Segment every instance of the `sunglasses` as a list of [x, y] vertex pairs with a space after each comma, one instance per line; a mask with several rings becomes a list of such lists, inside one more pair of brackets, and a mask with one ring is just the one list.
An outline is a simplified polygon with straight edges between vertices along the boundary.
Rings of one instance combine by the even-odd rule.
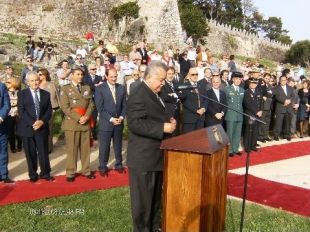
[[89, 70], [93, 70], [93, 71], [98, 69], [95, 68], [93, 68]]
[[45, 75], [41, 73], [37, 74], [40, 76], [44, 76]]
[[193, 73], [195, 74], [189, 74], [192, 76], [198, 76], [198, 73]]

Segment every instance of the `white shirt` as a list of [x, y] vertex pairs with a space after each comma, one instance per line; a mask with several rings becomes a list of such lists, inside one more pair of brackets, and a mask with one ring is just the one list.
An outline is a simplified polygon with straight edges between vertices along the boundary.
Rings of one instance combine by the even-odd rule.
[[218, 101], [220, 101], [220, 90], [218, 89], [212, 88], [216, 96]]
[[[35, 102], [35, 90], [34, 90], [30, 88], [31, 93], [34, 100]], [[38, 87], [37, 92], [37, 93], [39, 101], [40, 101], [40, 91], [38, 90], [40, 90]]]
[[82, 48], [78, 48], [76, 51], [76, 55], [80, 54], [83, 58], [85, 58], [87, 54], [87, 53], [86, 49]]
[[281, 86], [285, 94], [286, 95], [287, 95], [287, 91], [286, 84], [285, 86]]
[[195, 49], [189, 49], [188, 51], [188, 55], [187, 56], [189, 60], [194, 61], [195, 61], [197, 56], [196, 51]]
[[137, 67], [136, 66], [132, 61], [121, 61], [120, 63], [121, 69], [125, 76], [126, 75], [132, 75], [133, 70]]

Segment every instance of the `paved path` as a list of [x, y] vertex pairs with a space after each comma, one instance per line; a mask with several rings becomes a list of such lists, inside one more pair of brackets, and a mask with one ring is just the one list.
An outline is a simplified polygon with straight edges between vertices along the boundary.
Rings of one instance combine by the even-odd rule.
[[[9, 154], [9, 175], [14, 181], [19, 180], [28, 179], [27, 166], [24, 152], [18, 152], [20, 153]], [[66, 156], [64, 142], [63, 140], [59, 141], [55, 140], [54, 147], [54, 151], [50, 155], [50, 159], [52, 171], [53, 176], [61, 175], [65, 175]], [[298, 161], [291, 161], [295, 163], [294, 165], [284, 165], [284, 171], [287, 175], [287, 179], [298, 178], [298, 182], [302, 183], [309, 179], [310, 170], [304, 175], [300, 175], [296, 172], [302, 173], [302, 171], [297, 168], [296, 169], [296, 165], [304, 166], [306, 162], [301, 159]], [[98, 157], [99, 153], [98, 148], [98, 144], [96, 141], [91, 153], [91, 170], [97, 170], [99, 165]], [[288, 140], [281, 140], [265, 143], [261, 143], [261, 147], [288, 143]], [[269, 176], [266, 172], [263, 178], [268, 179], [270, 175], [275, 175], [278, 169], [275, 169], [280, 165], [275, 165], [268, 168], [272, 171]], [[251, 169], [253, 172], [260, 173], [267, 168], [265, 164]], [[109, 166], [113, 169], [114, 159], [113, 148], [111, 153], [109, 162]], [[123, 147], [123, 151], [124, 163], [126, 162], [126, 157], [127, 141], [124, 141]], [[303, 141], [310, 140], [310, 137], [300, 139], [292, 139], [291, 143], [292, 142]], [[241, 174], [245, 170], [242, 168], [236, 171]], [[78, 162], [78, 172], [80, 169], [80, 162]], [[285, 176], [282, 176], [284, 179], [284, 183], [286, 180]], [[293, 180], [289, 180], [289, 182], [293, 182], [295, 179]]]

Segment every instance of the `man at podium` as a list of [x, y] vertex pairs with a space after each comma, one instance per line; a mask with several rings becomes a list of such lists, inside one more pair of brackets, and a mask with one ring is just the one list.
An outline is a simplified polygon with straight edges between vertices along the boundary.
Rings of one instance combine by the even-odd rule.
[[160, 213], [162, 196], [163, 168], [163, 153], [160, 149], [161, 141], [166, 138], [166, 135], [173, 133], [176, 127], [176, 120], [170, 117], [166, 114], [165, 105], [163, 101], [158, 94], [161, 88], [165, 83], [166, 74], [167, 70], [167, 66], [161, 62], [157, 61], [153, 61], [147, 68], [145, 73], [144, 80], [137, 88], [134, 92], [129, 95], [128, 104], [128, 125], [130, 132], [128, 146], [127, 165], [129, 169], [129, 180], [133, 226], [134, 232], [155, 231], [161, 231], [161, 218]]

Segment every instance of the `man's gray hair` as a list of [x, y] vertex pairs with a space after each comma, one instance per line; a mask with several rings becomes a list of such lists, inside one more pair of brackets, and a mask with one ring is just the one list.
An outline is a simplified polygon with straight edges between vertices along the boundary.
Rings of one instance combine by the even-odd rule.
[[152, 76], [157, 75], [159, 70], [164, 70], [166, 73], [168, 70], [168, 66], [162, 62], [160, 61], [152, 61], [147, 67], [145, 71], [144, 77], [142, 78], [147, 79], [148, 79]]
[[39, 76], [37, 72], [33, 71], [29, 71], [26, 75], [25, 80], [28, 82], [29, 77], [32, 76], [37, 76], [35, 77], [39, 78]]

